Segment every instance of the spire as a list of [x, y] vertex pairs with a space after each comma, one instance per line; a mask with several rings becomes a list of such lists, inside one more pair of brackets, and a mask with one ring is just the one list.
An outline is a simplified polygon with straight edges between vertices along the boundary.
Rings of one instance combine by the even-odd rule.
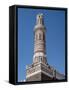
[[36, 19], [36, 24], [34, 28], [34, 32], [35, 31], [38, 29], [42, 29], [44, 32], [46, 29], [44, 23], [44, 18], [42, 13], [38, 13], [40, 14], [37, 14]]
[[44, 25], [43, 16], [42, 12], [41, 14], [38, 14], [36, 18], [36, 24], [39, 25], [39, 24]]

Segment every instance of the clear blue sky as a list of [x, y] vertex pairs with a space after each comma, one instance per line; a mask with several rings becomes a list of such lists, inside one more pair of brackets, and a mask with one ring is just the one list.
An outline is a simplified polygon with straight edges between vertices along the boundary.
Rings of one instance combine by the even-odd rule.
[[47, 59], [48, 63], [61, 73], [65, 74], [65, 12], [63, 11], [50, 10], [36, 9], [19, 8], [18, 8], [18, 79], [19, 81], [22, 80], [26, 79], [26, 65], [32, 64], [33, 60], [34, 43], [34, 27], [36, 23], [36, 15], [40, 13], [43, 13], [44, 15], [44, 23], [46, 27], [47, 31], [46, 29], [46, 45]]

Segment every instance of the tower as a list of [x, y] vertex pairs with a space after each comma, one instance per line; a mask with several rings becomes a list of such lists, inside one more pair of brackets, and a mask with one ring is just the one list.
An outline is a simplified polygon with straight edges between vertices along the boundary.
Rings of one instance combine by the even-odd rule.
[[64, 78], [64, 75], [62, 78], [62, 75], [56, 71], [53, 67], [49, 65], [47, 61], [46, 48], [46, 28], [44, 24], [44, 19], [43, 14], [38, 14], [36, 18], [36, 24], [34, 28], [34, 48], [33, 63], [31, 65], [27, 65], [26, 68], [26, 81], [40, 81], [58, 79]]
[[46, 44], [45, 46], [46, 43], [45, 36], [46, 29], [44, 25], [44, 23], [43, 14], [38, 14], [36, 18], [36, 24], [34, 28], [34, 50], [33, 63], [35, 64], [41, 62], [45, 64], [47, 63], [46, 54], [46, 50], [45, 52], [46, 48], [45, 50], [46, 46], [45, 48]]

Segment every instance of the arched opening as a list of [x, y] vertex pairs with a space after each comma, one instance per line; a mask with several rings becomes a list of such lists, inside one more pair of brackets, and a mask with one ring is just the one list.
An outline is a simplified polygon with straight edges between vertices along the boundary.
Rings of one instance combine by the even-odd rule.
[[39, 32], [39, 40], [41, 40], [41, 34]]

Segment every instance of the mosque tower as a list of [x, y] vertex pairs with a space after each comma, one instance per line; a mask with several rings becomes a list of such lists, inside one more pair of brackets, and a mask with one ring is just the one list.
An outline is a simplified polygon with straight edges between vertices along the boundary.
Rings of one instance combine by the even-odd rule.
[[[38, 14], [36, 18], [36, 24], [34, 28], [34, 48], [33, 63], [31, 65], [27, 65], [26, 68], [26, 81], [39, 81], [52, 80], [55, 79], [53, 80], [57, 79], [60, 79], [61, 76], [60, 73], [59, 73], [52, 67], [48, 64], [47, 60], [46, 45], [46, 28], [44, 24], [44, 18], [42, 13], [40, 14]], [[56, 76], [57, 74], [57, 78]]]

